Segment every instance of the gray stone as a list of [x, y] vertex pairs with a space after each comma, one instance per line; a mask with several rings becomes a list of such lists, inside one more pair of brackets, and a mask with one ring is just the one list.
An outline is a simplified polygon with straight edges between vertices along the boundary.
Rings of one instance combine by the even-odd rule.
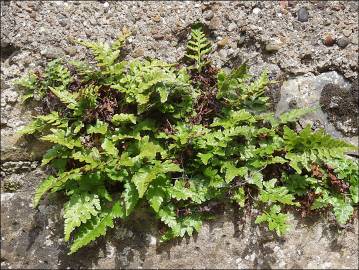
[[20, 120], [13, 120], [13, 118], [10, 122], [8, 119], [7, 127], [1, 129], [1, 149], [0, 153], [2, 162], [7, 161], [37, 160], [42, 158], [43, 154], [46, 152], [50, 145], [50, 144], [37, 140], [29, 140], [22, 136], [17, 132], [20, 126], [24, 125], [24, 122]]
[[238, 39], [237, 43], [239, 46], [243, 44], [244, 44], [246, 37], [244, 35], [240, 35]]
[[110, 6], [108, 2], [105, 2], [103, 5], [104, 9], [108, 9], [109, 7]]
[[64, 51], [60, 48], [59, 47], [55, 47], [51, 46], [41, 51], [40, 53], [47, 58], [52, 59], [59, 58], [64, 55]]
[[71, 56], [75, 56], [77, 52], [77, 50], [75, 46], [68, 46], [70, 47], [66, 47], [64, 50], [66, 53], [67, 54]]
[[255, 7], [252, 11], [253, 14], [258, 15], [261, 11], [261, 9], [260, 9], [256, 7], [256, 9]]
[[344, 29], [343, 32], [343, 34], [345, 37], [349, 37], [352, 33], [352, 31], [348, 29]]
[[272, 40], [268, 42], [267, 43], [265, 47], [265, 50], [268, 52], [275, 52], [279, 50], [283, 45], [283, 41], [282, 43], [281, 41], [276, 39], [277, 40]]
[[228, 53], [227, 50], [223, 49], [221, 49], [218, 53], [222, 61], [226, 61]]
[[134, 58], [141, 57], [144, 55], [144, 50], [141, 48], [137, 48], [133, 51], [132, 55]]
[[350, 42], [348, 38], [344, 37], [341, 37], [336, 40], [337, 45], [341, 48], [345, 48]]
[[27, 172], [29, 172], [33, 170], [39, 165], [37, 161], [4, 161], [1, 165], [1, 169], [5, 174], [6, 175], [10, 175], [15, 173], [17, 174]]
[[65, 19], [61, 19], [60, 18], [59, 23], [62, 27], [66, 27], [68, 24], [68, 20], [64, 18]]
[[4, 40], [1, 40], [0, 45], [2, 49], [3, 49], [9, 46], [10, 45], [8, 41]]
[[206, 10], [203, 14], [203, 18], [206, 20], [211, 20], [213, 18], [214, 14], [212, 10], [210, 9], [208, 10]]
[[236, 23], [232, 22], [233, 23], [230, 23], [228, 27], [228, 31], [232, 32], [232, 31], [236, 29], [237, 27]]
[[302, 7], [298, 10], [297, 15], [298, 21], [303, 22], [307, 22], [309, 18], [309, 14], [308, 10], [304, 7]]
[[325, 26], [329, 26], [331, 24], [331, 20], [330, 19], [326, 19], [324, 22], [324, 24]]
[[[311, 24], [305, 29], [298, 19], [286, 15], [294, 9], [298, 10], [302, 6], [289, 1], [288, 7], [282, 11], [280, 5], [274, 7], [279, 10], [275, 10], [268, 0], [262, 3], [233, 1], [225, 2], [208, 2], [208, 5], [198, 4], [201, 8], [195, 8], [195, 2], [143, 2], [135, 5], [131, 2], [110, 2], [108, 12], [104, 13], [104, 2], [96, 1], [91, 1], [80, 3], [73, 1], [59, 5], [44, 1], [36, 12], [36, 20], [29, 18], [24, 11], [25, 18], [18, 16], [23, 8], [27, 7], [29, 2], [21, 2], [21, 8], [16, 5], [8, 5], [1, 21], [2, 28], [1, 35], [1, 40], [20, 48], [26, 48], [36, 56], [43, 49], [50, 46], [59, 47], [63, 49], [70, 44], [68, 37], [96, 40], [111, 39], [117, 35], [117, 29], [121, 29], [125, 25], [135, 29], [132, 39], [132, 44], [144, 44], [144, 52], [153, 47], [158, 48], [158, 40], [150, 39], [152, 27], [161, 32], [166, 27], [177, 27], [177, 22], [181, 24], [180, 29], [186, 29], [196, 21], [204, 22], [207, 26], [213, 17], [220, 17], [221, 22], [212, 34], [216, 36], [229, 36], [237, 41], [239, 35], [244, 34], [247, 42], [240, 49], [242, 55], [254, 55], [257, 50], [252, 44], [259, 41], [265, 41], [274, 36], [285, 38], [286, 47], [279, 53], [271, 56], [268, 60], [274, 63], [279, 63], [291, 61], [296, 65], [284, 65], [283, 72], [296, 75], [308, 72], [316, 72], [322, 68], [334, 67], [346, 77], [352, 80], [357, 77], [356, 68], [358, 64], [356, 47], [351, 45], [350, 50], [342, 50], [337, 46], [333, 46], [329, 52], [311, 41], [321, 39], [326, 33], [342, 33], [346, 30], [352, 43], [357, 44], [357, 39], [349, 36], [357, 32], [357, 13], [350, 8], [343, 9], [338, 12], [331, 11], [329, 3], [325, 4], [330, 12], [316, 7], [321, 3], [308, 1], [303, 5], [309, 12], [314, 11], [319, 15], [311, 17]], [[163, 60], [179, 59], [184, 52], [184, 31], [180, 38], [174, 34], [164, 36], [161, 48], [150, 53]], [[311, 62], [301, 65], [299, 56], [302, 50], [312, 50], [315, 56]], [[172, 50], [171, 40], [179, 38], [180, 42], [177, 51]], [[158, 14], [162, 17], [160, 22], [152, 25], [148, 22]], [[87, 50], [77, 51], [76, 58], [84, 60]], [[68, 20], [67, 26], [63, 27], [58, 22], [64, 18]], [[7, 69], [5, 79], [16, 74]], [[324, 26], [325, 20], [332, 22], [330, 29]], [[237, 23], [237, 28], [230, 32], [231, 23]], [[261, 10], [258, 15], [252, 13], [255, 7]], [[285, 16], [275, 16], [279, 12]], [[205, 19], [208, 13], [211, 19]], [[220, 59], [213, 59], [214, 64]], [[22, 57], [19, 63], [26, 60]]]
[[215, 17], [213, 17], [210, 22], [209, 24], [209, 28], [213, 30], [215, 30], [221, 28], [222, 25], [221, 18], [217, 16]]
[[14, 91], [6, 91], [6, 95], [4, 92], [3, 97], [5, 99], [6, 103], [13, 104], [17, 102], [18, 98], [18, 93]]

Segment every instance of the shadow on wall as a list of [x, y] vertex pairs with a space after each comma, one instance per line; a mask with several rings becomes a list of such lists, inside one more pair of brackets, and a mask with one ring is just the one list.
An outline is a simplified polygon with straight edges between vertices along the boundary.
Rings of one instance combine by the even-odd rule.
[[[83, 268], [88, 269], [97, 266], [101, 268], [134, 268], [138, 267], [151, 268], [166, 268], [170, 266], [176, 267], [178, 262], [173, 262], [182, 257], [191, 256], [188, 261], [196, 260], [205, 267], [206, 260], [220, 260], [220, 253], [211, 258], [206, 255], [216, 251], [218, 246], [223, 246], [223, 251], [234, 257], [245, 258], [257, 255], [252, 259], [253, 267], [266, 268], [271, 268], [278, 263], [278, 255], [272, 245], [282, 246], [286, 243], [286, 239], [280, 237], [255, 223], [254, 215], [249, 212], [234, 207], [223, 213], [216, 213], [218, 216], [216, 221], [208, 222], [208, 231], [204, 229], [200, 236], [196, 234], [191, 237], [186, 237], [155, 245], [151, 241], [149, 234], [158, 236], [156, 220], [152, 214], [145, 211], [136, 214], [126, 221], [117, 223], [116, 229], [109, 230], [107, 236], [100, 238], [88, 247], [84, 248], [74, 255], [67, 255], [68, 249], [65, 244], [60, 246], [59, 261], [59, 268], [64, 269], [68, 267], [73, 268]], [[342, 247], [338, 238], [338, 225], [333, 222], [322, 230], [320, 237], [330, 239], [330, 250], [337, 253]], [[300, 220], [296, 227], [301, 228], [314, 226], [322, 217], [317, 214], [303, 218], [299, 214], [294, 213], [295, 219]], [[199, 258], [195, 252], [200, 252], [205, 251]], [[301, 250], [303, 246], [296, 246], [295, 250]], [[217, 245], [215, 250], [211, 244]]]
[[60, 251], [58, 256], [59, 264], [59, 268], [64, 269], [68, 267], [73, 268], [83, 268], [87, 269], [91, 268], [95, 265], [99, 265], [99, 260], [107, 258], [109, 262], [103, 262], [100, 264], [106, 268], [121, 268], [128, 267], [131, 262], [134, 262], [134, 249], [141, 260], [144, 261], [150, 242], [147, 235], [156, 233], [156, 220], [151, 213], [143, 211], [139, 211], [139, 213], [135, 213], [127, 221], [117, 221], [115, 224], [115, 228], [107, 231], [106, 237], [101, 237], [99, 238], [87, 247], [83, 248], [76, 253], [68, 256], [69, 249], [67, 244], [63, 244], [59, 247]]

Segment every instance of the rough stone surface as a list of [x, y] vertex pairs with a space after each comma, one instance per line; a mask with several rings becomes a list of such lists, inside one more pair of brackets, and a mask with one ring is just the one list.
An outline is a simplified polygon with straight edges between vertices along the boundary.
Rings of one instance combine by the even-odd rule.
[[[60, 204], [64, 198], [56, 197], [48, 197], [36, 211], [31, 206], [31, 197], [25, 195], [34, 191], [34, 185], [21, 188], [15, 193], [3, 193], [1, 197], [2, 210], [1, 214], [2, 256], [1, 269], [14, 268], [40, 269], [93, 268], [99, 269], [138, 268], [159, 268], [163, 269], [194, 268], [224, 269], [273, 268], [297, 268], [320, 269], [357, 268], [358, 222], [356, 218], [344, 228], [339, 228], [334, 221], [332, 216], [317, 216], [303, 219], [294, 214], [292, 218], [292, 229], [285, 237], [279, 238], [264, 228], [254, 224], [255, 211], [244, 216], [236, 209], [227, 209], [212, 222], [206, 223], [198, 235], [159, 245], [155, 219], [151, 214], [143, 211], [132, 217], [128, 221], [116, 224], [115, 229], [109, 231], [106, 237], [98, 240], [74, 255], [67, 256], [68, 248], [62, 237], [63, 229]], [[37, 171], [26, 176], [27, 180], [37, 184], [41, 172]]]
[[[309, 219], [293, 218], [293, 231], [283, 239], [276, 238], [261, 227], [253, 226], [255, 213], [241, 220], [242, 214], [229, 209], [214, 222], [206, 224], [198, 236], [165, 245], [158, 245], [156, 225], [151, 215], [145, 212], [118, 226], [104, 239], [100, 239], [90, 247], [73, 256], [67, 256], [67, 245], [62, 238], [61, 196], [49, 196], [35, 211], [31, 204], [34, 189], [45, 176], [45, 172], [40, 170], [37, 162], [47, 146], [30, 138], [21, 138], [16, 132], [29, 121], [37, 109], [34, 103], [25, 108], [20, 102], [20, 91], [14, 87], [13, 82], [30, 69], [45, 66], [46, 62], [56, 57], [68, 59], [83, 59], [88, 57], [88, 52], [74, 42], [77, 38], [112, 42], [124, 26], [134, 33], [127, 43], [127, 58], [156, 57], [170, 62], [181, 61], [191, 26], [196, 21], [204, 23], [214, 45], [212, 58], [214, 65], [232, 69], [247, 60], [253, 74], [259, 74], [265, 67], [269, 72], [270, 78], [279, 81], [268, 90], [277, 112], [284, 111], [291, 107], [318, 105], [321, 98], [328, 97], [324, 111], [319, 110], [305, 119], [325, 128], [333, 135], [357, 143], [357, 123], [341, 119], [339, 113], [348, 102], [352, 102], [357, 92], [350, 90], [351, 96], [346, 94], [358, 77], [358, 3], [354, 1], [256, 1], [188, 1], [122, 2], [108, 1], [2, 1], [1, 6], [1, 228], [1, 268], [142, 268], [358, 268], [358, 218], [344, 228], [337, 228], [331, 216]], [[336, 39], [336, 45], [326, 46], [322, 41], [328, 35]], [[330, 92], [328, 84], [333, 84], [338, 91]]]

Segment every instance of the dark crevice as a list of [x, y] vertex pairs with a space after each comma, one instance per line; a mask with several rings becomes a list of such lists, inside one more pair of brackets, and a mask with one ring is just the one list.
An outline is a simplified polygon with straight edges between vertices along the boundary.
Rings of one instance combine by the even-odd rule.
[[341, 76], [343, 73], [341, 67], [334, 64], [329, 64], [325, 65], [321, 67], [317, 67], [314, 73], [315, 75], [319, 75], [319, 74], [328, 72], [333, 71], [334, 71], [340, 74]]
[[2, 43], [1, 52], [1, 60], [2, 62], [12, 57], [20, 51], [20, 48], [10, 43], [7, 44], [6, 43], [4, 47]]
[[309, 65], [313, 63], [313, 59], [311, 55], [310, 54], [307, 54], [303, 55], [300, 59], [301, 63], [305, 65]]

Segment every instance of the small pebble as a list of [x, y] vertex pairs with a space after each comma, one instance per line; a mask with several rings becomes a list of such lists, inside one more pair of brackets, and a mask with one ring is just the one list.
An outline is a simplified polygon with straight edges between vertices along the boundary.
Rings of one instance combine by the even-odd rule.
[[293, 109], [298, 107], [297, 101], [295, 99], [291, 99], [289, 103], [289, 108], [292, 109]]
[[282, 47], [283, 43], [281, 41], [277, 40], [272, 40], [274, 41], [269, 41], [266, 45], [265, 50], [268, 52], [275, 52], [277, 51]]
[[31, 12], [29, 15], [32, 19], [36, 19], [36, 13], [35, 12]]
[[156, 22], [160, 22], [161, 18], [159, 15], [157, 15], [152, 19]]
[[58, 58], [62, 56], [63, 56], [63, 50], [61, 48], [57, 47], [47, 47], [47, 48], [41, 51], [40, 50], [40, 54], [46, 57], [47, 58], [51, 59]]
[[328, 35], [324, 38], [323, 43], [324, 45], [329, 46], [333, 46], [335, 42], [335, 38], [334, 38], [330, 35]]
[[13, 92], [9, 92], [5, 97], [6, 102], [10, 104], [16, 103], [18, 98], [18, 94], [17, 93], [12, 91]]
[[316, 7], [321, 10], [325, 8], [326, 3], [323, 1], [318, 1], [318, 3], [316, 3]]
[[66, 27], [67, 25], [67, 20], [65, 19], [61, 19], [58, 21], [59, 23], [62, 27]]
[[156, 40], [162, 40], [164, 37], [165, 36], [161, 33], [157, 33], [153, 35], [153, 38]]
[[342, 37], [340, 38], [336, 41], [337, 45], [341, 48], [345, 48], [349, 43], [349, 39], [345, 37]]
[[352, 33], [352, 31], [347, 29], [343, 30], [343, 35], [347, 37], [349, 37]]
[[228, 30], [229, 31], [231, 32], [237, 28], [237, 26], [233, 21], [230, 25], [229, 23]]
[[212, 10], [206, 10], [203, 14], [203, 18], [206, 20], [211, 20], [213, 18], [214, 14]]
[[215, 18], [214, 16], [211, 20], [209, 24], [209, 28], [212, 30], [215, 30], [220, 28], [221, 26], [221, 20], [220, 18], [216, 16]]
[[262, 11], [260, 9], [256, 7], [256, 9], [255, 7], [252, 11], [253, 14], [258, 14]]
[[244, 35], [240, 35], [238, 39], [237, 43], [239, 46], [243, 44], [244, 44], [245, 40], [245, 36]]
[[223, 49], [219, 51], [218, 54], [222, 60], [225, 60], [227, 58], [228, 54], [227, 50]]
[[138, 48], [134, 50], [132, 54], [132, 56], [136, 58], [138, 57], [142, 57], [144, 54], [144, 50], [142, 48]]
[[325, 19], [324, 24], [325, 26], [329, 26], [331, 24], [331, 20], [329, 19]]
[[301, 22], [307, 22], [309, 17], [309, 14], [306, 8], [302, 7], [298, 10], [297, 14], [298, 18], [298, 20]]
[[229, 41], [228, 37], [225, 37], [222, 39], [217, 43], [219, 47], [223, 47], [229, 43]]
[[342, 8], [342, 6], [340, 5], [334, 5], [333, 7], [332, 5], [332, 10], [336, 11], [340, 11]]
[[68, 46], [70, 47], [65, 47], [65, 49], [64, 49], [67, 54], [71, 56], [74, 56], [77, 52], [77, 51], [76, 47], [72, 46]]
[[342, 98], [334, 96], [334, 97], [331, 98], [329, 106], [330, 109], [338, 108], [339, 106], [339, 104]]

